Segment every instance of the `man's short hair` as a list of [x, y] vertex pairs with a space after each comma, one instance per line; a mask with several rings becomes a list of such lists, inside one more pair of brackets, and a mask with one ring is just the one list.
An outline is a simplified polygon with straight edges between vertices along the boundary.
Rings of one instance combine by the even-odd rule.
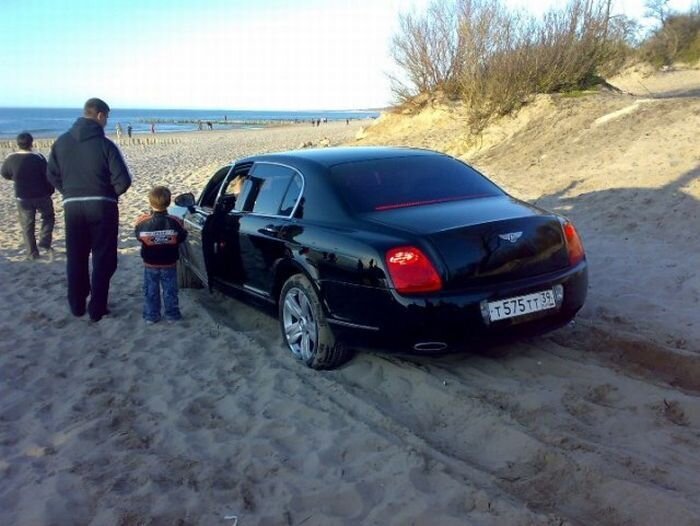
[[163, 211], [167, 209], [171, 202], [171, 192], [167, 187], [163, 186], [157, 186], [152, 188], [148, 196], [150, 205], [154, 210], [159, 211]]
[[90, 98], [85, 102], [84, 109], [84, 115], [91, 117], [96, 117], [98, 113], [102, 113], [106, 115], [110, 112], [110, 109], [106, 102], [98, 98]]
[[27, 150], [31, 149], [33, 144], [33, 136], [28, 132], [23, 132], [18, 134], [16, 140], [17, 144], [20, 149]]

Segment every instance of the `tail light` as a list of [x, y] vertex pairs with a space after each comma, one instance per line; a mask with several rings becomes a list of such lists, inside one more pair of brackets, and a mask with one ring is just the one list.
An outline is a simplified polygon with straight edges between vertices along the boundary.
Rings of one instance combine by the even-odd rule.
[[581, 240], [574, 226], [571, 222], [567, 221], [563, 223], [563, 228], [566, 240], [570, 264], [573, 266], [581, 261], [585, 258], [585, 251]]
[[392, 248], [386, 254], [386, 260], [389, 273], [397, 292], [401, 294], [432, 292], [442, 290], [442, 281], [431, 261], [420, 249], [410, 246]]

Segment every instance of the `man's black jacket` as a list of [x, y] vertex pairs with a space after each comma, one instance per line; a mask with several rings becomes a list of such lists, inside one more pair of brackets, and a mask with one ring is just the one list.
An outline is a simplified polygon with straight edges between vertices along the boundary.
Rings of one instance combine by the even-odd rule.
[[9, 155], [4, 162], [0, 171], [3, 178], [14, 181], [15, 196], [19, 199], [30, 199], [46, 197], [51, 195], [55, 192], [53, 186], [48, 182], [46, 172], [47, 166], [47, 162], [43, 155], [33, 152], [17, 152]]
[[72, 128], [57, 139], [51, 149], [48, 165], [47, 178], [64, 197], [64, 203], [73, 200], [83, 200], [87, 198], [112, 200], [116, 202], [118, 196], [124, 193], [131, 186], [131, 178], [127, 167], [117, 146], [105, 136], [103, 128], [94, 120], [81, 117], [77, 119]]

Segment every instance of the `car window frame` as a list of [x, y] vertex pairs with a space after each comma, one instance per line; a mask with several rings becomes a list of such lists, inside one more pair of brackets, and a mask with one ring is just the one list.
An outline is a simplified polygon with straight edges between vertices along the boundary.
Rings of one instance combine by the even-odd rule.
[[[201, 201], [204, 196], [204, 192], [208, 186], [208, 182], [198, 199], [195, 205], [195, 209], [205, 213], [210, 213], [216, 208], [216, 204], [219, 199], [221, 192], [231, 173], [235, 169], [236, 163], [234, 160], [229, 167], [229, 170], [223, 178], [221, 183], [217, 191], [216, 196], [213, 201], [213, 205], [211, 207], [207, 206], [202, 206]], [[225, 167], [223, 167], [215, 171], [214, 175], [212, 175], [209, 181], [222, 169]]]
[[233, 161], [231, 168], [223, 180], [218, 190], [217, 195], [214, 201], [214, 205], [211, 209], [210, 213], [216, 209], [223, 195], [232, 195], [230, 194], [223, 194], [223, 190], [227, 187], [232, 178], [242, 174], [238, 173], [242, 171], [247, 167], [247, 171], [246, 176], [250, 173], [255, 163], [249, 162], [241, 162]]
[[[284, 163], [272, 161], [256, 161], [251, 167], [248, 174], [254, 174], [254, 170], [256, 166], [265, 164], [270, 165], [279, 166], [290, 170], [300, 177], [301, 181], [301, 188], [297, 197], [293, 208], [289, 215], [271, 214], [265, 214], [257, 213], [252, 210], [248, 211], [240, 210], [236, 210], [236, 213], [245, 215], [249, 215], [257, 217], [264, 217], [282, 219], [290, 219], [294, 218], [303, 196], [306, 185], [306, 180], [303, 173], [297, 168]], [[281, 205], [289, 188], [289, 185], [280, 202]], [[243, 190], [240, 194], [243, 195]], [[290, 185], [292, 180], [290, 178]]]

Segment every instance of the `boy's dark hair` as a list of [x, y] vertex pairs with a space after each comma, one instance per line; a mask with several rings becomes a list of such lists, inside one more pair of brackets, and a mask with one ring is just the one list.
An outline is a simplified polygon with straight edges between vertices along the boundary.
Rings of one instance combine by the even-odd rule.
[[152, 188], [148, 196], [150, 205], [153, 210], [159, 211], [163, 211], [167, 209], [171, 202], [171, 192], [167, 187], [163, 186], [157, 186]]
[[96, 117], [98, 113], [109, 114], [110, 109], [106, 102], [98, 98], [90, 98], [85, 102], [84, 107], [84, 115], [88, 117]]
[[18, 147], [23, 150], [28, 150], [32, 148], [33, 142], [33, 137], [30, 133], [26, 132], [21, 132], [23, 133], [18, 134], [16, 140]]

